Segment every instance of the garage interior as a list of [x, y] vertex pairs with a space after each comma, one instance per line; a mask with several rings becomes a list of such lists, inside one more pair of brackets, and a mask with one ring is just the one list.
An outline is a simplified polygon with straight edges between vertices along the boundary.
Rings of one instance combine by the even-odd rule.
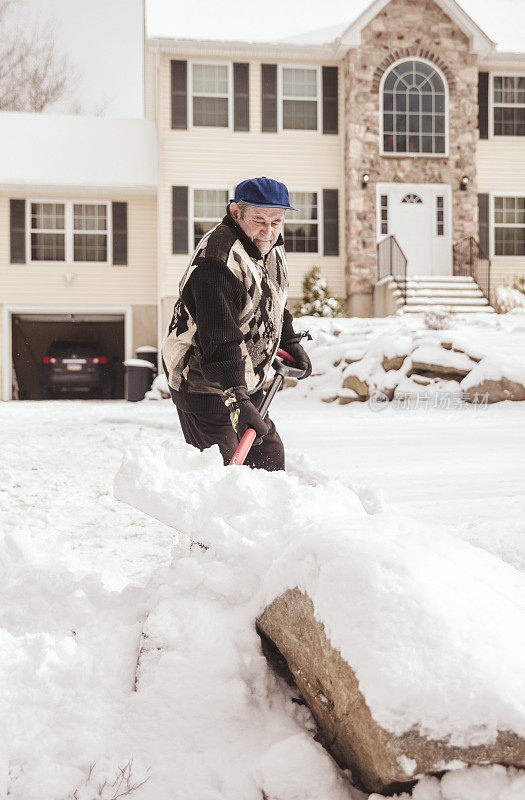
[[[43, 359], [52, 343], [57, 340], [99, 342], [104, 348], [113, 374], [113, 388], [112, 399], [124, 399], [124, 376], [125, 340], [124, 315], [114, 314], [49, 314], [12, 314], [12, 323], [13, 399], [28, 400], [44, 399], [44, 388], [42, 378], [42, 369]], [[86, 399], [86, 395], [79, 392], [74, 395], [68, 393], [65, 397]]]

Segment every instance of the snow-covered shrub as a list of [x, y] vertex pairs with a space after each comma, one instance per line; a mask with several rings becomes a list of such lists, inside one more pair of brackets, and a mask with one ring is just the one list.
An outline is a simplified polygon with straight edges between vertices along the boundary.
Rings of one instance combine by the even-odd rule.
[[[507, 285], [501, 285], [497, 286], [494, 292], [494, 307], [498, 313], [506, 313], [514, 308], [525, 307], [525, 285], [523, 287], [523, 291], [517, 288], [520, 284], [520, 279], [515, 279], [513, 286]], [[522, 277], [521, 281], [524, 285], [525, 281]]]
[[344, 308], [340, 301], [331, 296], [326, 279], [321, 276], [319, 267], [315, 266], [305, 276], [302, 284], [303, 298], [302, 302], [297, 305], [294, 312], [295, 316], [338, 317], [347, 316]]
[[426, 328], [434, 330], [441, 330], [451, 328], [454, 324], [454, 320], [452, 312], [447, 308], [443, 306], [438, 306], [426, 312], [423, 319]]
[[513, 280], [512, 288], [525, 295], [525, 276], [514, 276], [514, 282]]

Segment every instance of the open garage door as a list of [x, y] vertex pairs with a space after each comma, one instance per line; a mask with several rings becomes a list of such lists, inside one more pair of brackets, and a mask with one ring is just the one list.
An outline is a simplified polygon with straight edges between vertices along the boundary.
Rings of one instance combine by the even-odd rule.
[[[25, 313], [12, 315], [12, 347], [13, 383], [17, 398], [35, 400], [45, 398], [48, 394], [47, 380], [44, 368], [44, 359], [53, 344], [58, 342], [77, 343], [97, 343], [101, 345], [102, 354], [107, 360], [108, 385], [109, 389], [106, 395], [115, 399], [124, 398], [124, 376], [123, 363], [125, 356], [125, 335], [124, 314], [101, 314]], [[78, 389], [57, 392], [56, 397], [81, 398], [91, 397], [95, 394], [79, 384]]]

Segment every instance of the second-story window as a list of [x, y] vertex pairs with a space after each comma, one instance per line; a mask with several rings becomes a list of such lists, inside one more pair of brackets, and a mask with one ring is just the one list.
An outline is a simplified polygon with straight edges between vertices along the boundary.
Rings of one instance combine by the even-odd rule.
[[220, 222], [226, 213], [226, 208], [228, 201], [228, 189], [199, 189], [195, 188], [193, 191], [193, 227], [194, 247], [196, 247], [203, 236]]
[[31, 262], [102, 263], [110, 263], [111, 254], [111, 206], [109, 202], [77, 202], [70, 200], [59, 202], [51, 202], [36, 200], [30, 200], [29, 205], [28, 237]]
[[194, 127], [218, 127], [227, 128], [229, 124], [229, 86], [230, 80], [228, 64], [192, 64], [192, 121]]
[[303, 253], [319, 253], [318, 192], [292, 191], [290, 195], [290, 203], [297, 211], [287, 211], [284, 228], [285, 247], [288, 252]]
[[56, 203], [32, 202], [30, 208], [30, 227], [31, 261], [66, 261], [65, 250], [65, 203]]
[[511, 76], [493, 75], [493, 136], [525, 136], [525, 76]]
[[73, 261], [107, 262], [107, 204], [80, 204], [74, 203], [73, 208]]
[[444, 80], [432, 64], [414, 59], [408, 59], [395, 64], [385, 76], [382, 91], [383, 153], [420, 155], [429, 154], [446, 154], [446, 94]]
[[282, 130], [318, 130], [319, 82], [319, 72], [317, 68], [294, 68], [282, 67]]

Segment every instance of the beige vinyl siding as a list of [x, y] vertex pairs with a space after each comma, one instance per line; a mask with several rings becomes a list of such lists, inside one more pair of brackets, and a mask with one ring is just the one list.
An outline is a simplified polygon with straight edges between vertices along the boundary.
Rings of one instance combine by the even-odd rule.
[[[157, 305], [156, 264], [157, 260], [156, 241], [156, 199], [154, 195], [125, 197], [120, 194], [75, 195], [56, 188], [53, 192], [37, 190], [28, 193], [11, 193], [0, 197], [0, 268], [1, 302], [7, 304], [70, 305]], [[126, 201], [128, 205], [128, 266], [118, 266], [83, 263], [58, 264], [10, 264], [9, 200], [16, 197], [25, 198], [76, 200], [105, 200]], [[65, 272], [72, 272], [76, 276], [71, 283], [67, 283], [64, 277]]]
[[145, 119], [156, 120], [156, 52], [146, 46], [145, 51], [144, 76], [144, 93]]
[[[510, 196], [525, 195], [525, 138], [508, 138], [502, 139], [496, 138], [479, 141], [477, 153], [477, 171], [478, 189], [479, 193], [502, 194]], [[525, 276], [525, 257], [492, 256], [491, 269], [491, 284], [493, 288], [500, 284], [511, 282], [515, 276]], [[490, 204], [491, 223], [490, 236], [493, 241], [492, 198]]]
[[[180, 278], [187, 265], [189, 255], [172, 255], [171, 190], [172, 185], [197, 186], [234, 186], [243, 179], [262, 175], [283, 181], [291, 189], [339, 189], [339, 256], [333, 257], [311, 254], [288, 254], [291, 283], [289, 297], [300, 297], [302, 280], [306, 271], [316, 264], [320, 267], [333, 292], [339, 296], [345, 296], [344, 187], [344, 137], [342, 133], [344, 104], [341, 74], [339, 78], [339, 135], [305, 132], [261, 133], [261, 63], [277, 63], [274, 59], [250, 60], [250, 131], [245, 133], [213, 129], [171, 130], [170, 64], [171, 56], [163, 53], [161, 60], [160, 97], [160, 170], [159, 205], [161, 217], [159, 227], [161, 259], [161, 297], [177, 295]], [[204, 60], [215, 63], [236, 61], [247, 62], [245, 57], [227, 59], [214, 56]], [[176, 59], [192, 60], [190, 55], [175, 55]], [[301, 62], [296, 65], [318, 66], [317, 62]], [[282, 61], [278, 63], [293, 66], [294, 62]]]

